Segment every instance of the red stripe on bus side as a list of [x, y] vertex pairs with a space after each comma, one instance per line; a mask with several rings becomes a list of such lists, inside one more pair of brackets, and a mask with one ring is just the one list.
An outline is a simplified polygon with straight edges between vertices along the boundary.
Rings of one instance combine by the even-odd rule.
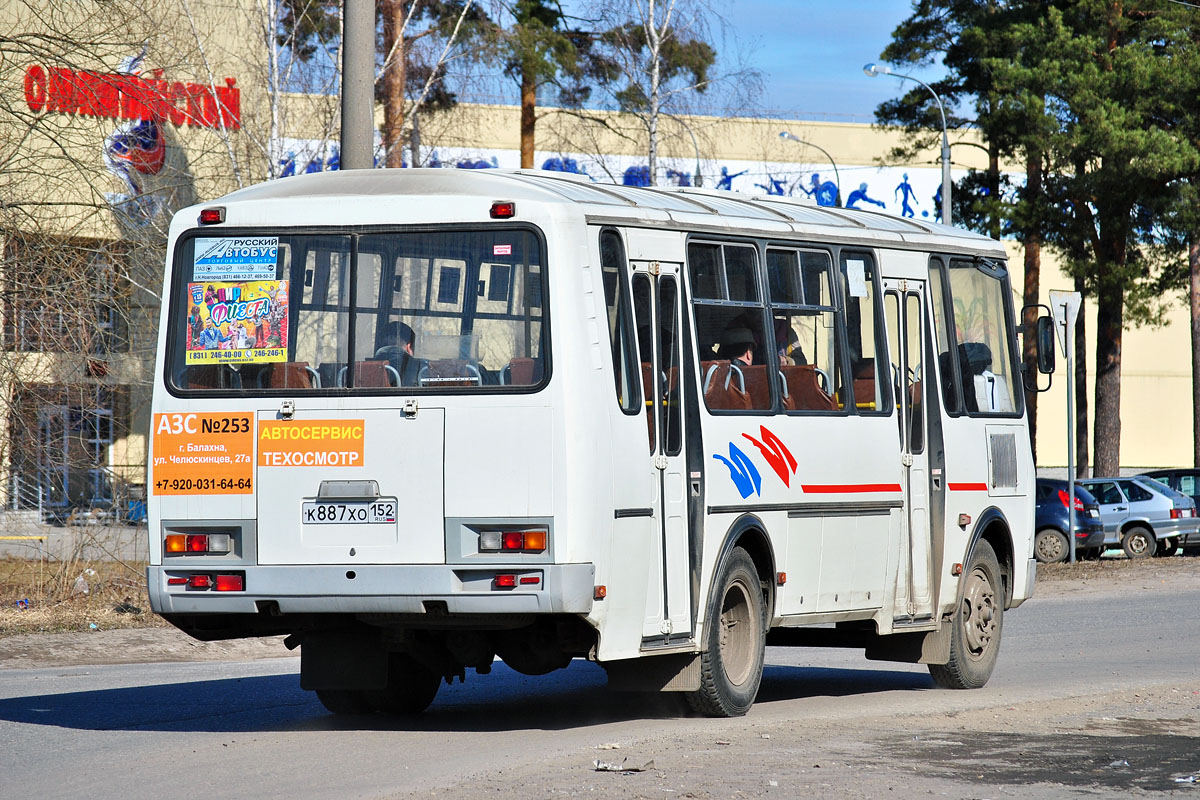
[[987, 491], [989, 486], [985, 483], [948, 483], [947, 486], [950, 491]]
[[802, 490], [806, 493], [860, 493], [883, 492], [902, 492], [902, 487], [898, 484], [848, 484], [846, 485], [802, 485]]

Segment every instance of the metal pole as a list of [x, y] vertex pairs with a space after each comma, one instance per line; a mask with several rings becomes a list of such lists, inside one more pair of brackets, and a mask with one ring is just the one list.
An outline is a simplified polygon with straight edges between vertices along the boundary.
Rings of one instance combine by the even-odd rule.
[[941, 154], [942, 168], [942, 217], [944, 224], [951, 225], [951, 186], [950, 159], [950, 150], [943, 111], [942, 150]]
[[369, 169], [373, 167], [374, 124], [373, 117], [375, 57], [375, 0], [343, 0], [342, 74], [341, 79], [341, 142], [340, 169]]
[[823, 148], [816, 144], [799, 138], [786, 131], [780, 132], [780, 138], [792, 141], [796, 143], [813, 147], [821, 152], [830, 162], [835, 174], [836, 195], [835, 204], [838, 208], [842, 206], [840, 191], [840, 177], [837, 165], [830, 153]]
[[[1075, 410], [1074, 387], [1075, 380], [1073, 355], [1074, 347], [1069, 345], [1066, 349], [1067, 381], [1068, 479], [1068, 523], [1069, 557], [1070, 563], [1076, 563], [1075, 510]], [[1067, 314], [1064, 338], [1066, 342], [1074, 343], [1074, 325]]]

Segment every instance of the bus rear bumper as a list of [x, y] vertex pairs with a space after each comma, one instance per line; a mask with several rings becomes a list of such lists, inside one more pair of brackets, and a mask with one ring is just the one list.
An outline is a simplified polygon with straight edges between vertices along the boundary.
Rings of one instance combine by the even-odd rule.
[[[454, 565], [222, 566], [151, 566], [147, 570], [151, 609], [160, 614], [258, 614], [264, 603], [273, 604], [281, 614], [305, 613], [492, 614], [588, 614], [592, 610], [595, 566], [588, 564], [546, 564], [513, 566], [489, 565], [487, 569]], [[177, 582], [197, 574], [209, 576], [212, 585], [220, 575], [235, 574], [244, 576], [244, 591], [219, 591]], [[498, 576], [513, 576], [514, 587], [508, 588]]]

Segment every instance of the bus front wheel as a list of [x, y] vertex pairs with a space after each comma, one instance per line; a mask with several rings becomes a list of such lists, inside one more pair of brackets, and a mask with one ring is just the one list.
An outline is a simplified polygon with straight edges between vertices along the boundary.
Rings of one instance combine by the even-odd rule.
[[1004, 593], [999, 563], [991, 544], [981, 539], [975, 545], [968, 569], [964, 571], [961, 599], [952, 618], [950, 657], [946, 664], [929, 664], [929, 670], [936, 684], [941, 688], [958, 689], [979, 688], [986, 684], [994, 668], [998, 654], [1002, 631], [1004, 603]]
[[753, 703], [761, 682], [765, 650], [765, 616], [763, 594], [753, 561], [745, 550], [739, 547], [733, 549], [720, 572], [716, 591], [706, 613], [704, 643], [701, 655], [701, 680], [699, 689], [687, 695], [689, 703], [696, 711], [713, 717], [731, 717], [744, 715]]

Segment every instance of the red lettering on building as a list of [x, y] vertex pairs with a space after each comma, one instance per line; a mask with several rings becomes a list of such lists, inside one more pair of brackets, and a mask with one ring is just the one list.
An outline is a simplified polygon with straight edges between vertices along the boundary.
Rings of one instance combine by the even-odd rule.
[[159, 69], [150, 76], [75, 71], [67, 68], [45, 68], [39, 65], [31, 65], [25, 69], [24, 90], [26, 105], [32, 112], [48, 112], [127, 120], [154, 119], [169, 120], [173, 125], [235, 130], [240, 128], [240, 93], [234, 78], [224, 78], [224, 86], [163, 80]]
[[47, 84], [45, 72], [40, 66], [34, 65], [26, 68], [24, 83], [25, 98], [30, 111], [39, 112], [45, 107], [47, 100]]

